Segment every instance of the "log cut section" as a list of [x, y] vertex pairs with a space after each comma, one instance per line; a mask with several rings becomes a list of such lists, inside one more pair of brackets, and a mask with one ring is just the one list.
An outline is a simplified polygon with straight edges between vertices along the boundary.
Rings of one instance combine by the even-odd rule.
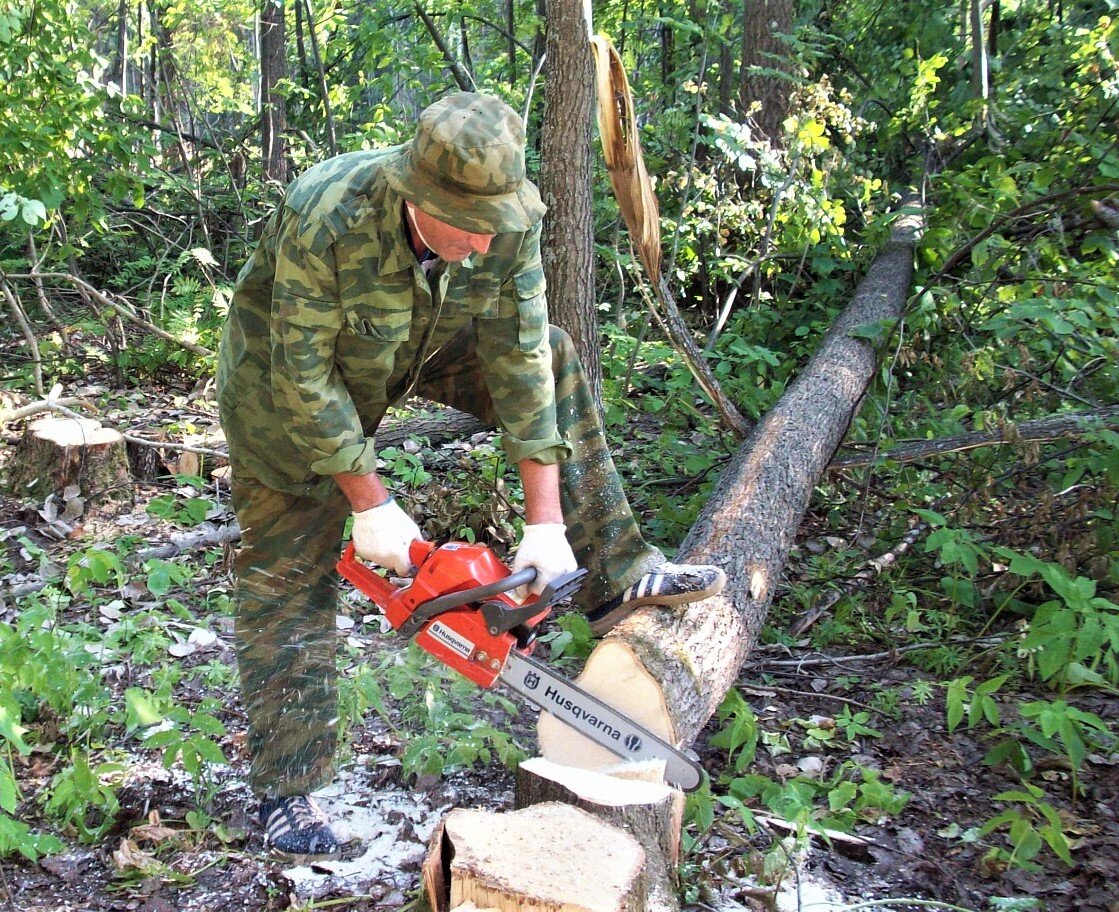
[[9, 486], [13, 496], [25, 500], [42, 500], [53, 494], [79, 494], [65, 497], [69, 503], [80, 496], [86, 510], [91, 507], [109, 508], [131, 504], [134, 492], [124, 437], [117, 431], [103, 427], [93, 419], [58, 417], [44, 417], [30, 424], [8, 462]]
[[633, 837], [575, 807], [556, 803], [545, 803], [506, 813], [464, 809], [452, 811], [443, 821], [441, 838], [433, 839], [432, 851], [424, 867], [424, 881], [431, 907], [438, 912], [445, 910], [493, 909], [502, 912], [645, 912], [645, 854]]

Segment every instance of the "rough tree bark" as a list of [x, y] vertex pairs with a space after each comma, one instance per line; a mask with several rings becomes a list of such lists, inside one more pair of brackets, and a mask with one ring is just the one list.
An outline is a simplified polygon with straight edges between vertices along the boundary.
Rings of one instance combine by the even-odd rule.
[[548, 207], [541, 244], [551, 320], [571, 335], [584, 367], [597, 403], [601, 403], [602, 377], [593, 270], [592, 171], [591, 135], [595, 106], [594, 70], [589, 41], [590, 24], [585, 17], [583, 0], [546, 0], [546, 102], [541, 134], [542, 150], [540, 180], [541, 196]]
[[761, 109], [755, 119], [762, 133], [774, 144], [779, 144], [783, 133], [783, 123], [788, 115], [790, 82], [778, 75], [756, 72], [757, 68], [776, 70], [786, 69], [776, 57], [784, 55], [787, 49], [777, 36], [791, 32], [795, 5], [793, 0], [760, 0], [760, 2], [745, 2], [743, 6], [743, 32], [739, 94], [740, 109], [745, 113], [755, 101], [761, 102]]

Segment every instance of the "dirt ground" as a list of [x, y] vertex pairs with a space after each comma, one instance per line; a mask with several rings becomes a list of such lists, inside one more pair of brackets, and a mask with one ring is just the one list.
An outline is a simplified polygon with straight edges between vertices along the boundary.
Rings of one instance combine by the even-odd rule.
[[[808, 651], [765, 647], [744, 671], [739, 684], [764, 730], [787, 735], [788, 754], [759, 749], [754, 771], [778, 779], [805, 772], [826, 779], [841, 760], [853, 759], [911, 797], [900, 815], [856, 827], [859, 844], [813, 838], [782, 878], [783, 895], [765, 900], [771, 889], [758, 883], [755, 861], [783, 833], [771, 825], [752, 835], [733, 811], [720, 815], [687, 859], [690, 907], [707, 912], [751, 908], [837, 910], [888, 897], [932, 900], [976, 911], [1037, 908], [1059, 912], [1119, 912], [1119, 754], [1089, 756], [1081, 775], [1083, 797], [1072, 803], [1069, 788], [1051, 787], [1066, 832], [1074, 838], [1072, 869], [1043, 852], [1037, 871], [995, 869], [982, 860], [997, 835], [979, 839], [971, 832], [994, 812], [991, 796], [1020, 785], [981, 762], [990, 745], [973, 732], [946, 733], [942, 698], [921, 705], [904, 697], [919, 673], [899, 657], [790, 667], [789, 659], [820, 659]], [[0, 861], [0, 908], [28, 912], [146, 912], [310, 909], [403, 910], [417, 905], [425, 845], [437, 821], [452, 807], [511, 808], [513, 774], [496, 763], [415, 782], [402, 780], [400, 756], [407, 745], [371, 712], [340, 759], [339, 779], [319, 797], [348, 844], [343, 858], [297, 867], [268, 855], [256, 825], [257, 803], [247, 786], [243, 715], [236, 692], [218, 691], [226, 733], [220, 743], [232, 766], [213, 771], [220, 784], [208, 812], [217, 825], [200, 832], [185, 823], [195, 806], [190, 778], [177, 766], [163, 770], [157, 752], [110, 744], [99, 747], [127, 760], [117, 824], [98, 844], [84, 845], [62, 832], [66, 850], [33, 863], [17, 856]], [[871, 721], [882, 737], [858, 739], [839, 752], [808, 749], [799, 720], [835, 716], [843, 708], [870, 705], [872, 684], [893, 684], [903, 696], [893, 717], [873, 711]], [[36, 800], [60, 762], [48, 752], [13, 758], [23, 794], [20, 815], [34, 827], [51, 830]], [[0, 533], [21, 527], [64, 563], [64, 552], [76, 543], [43, 535], [44, 518], [34, 509], [6, 498], [0, 502]], [[234, 663], [229, 619], [219, 619], [217, 640], [183, 662]], [[375, 652], [391, 647], [375, 623], [360, 620], [338, 633]], [[534, 711], [527, 708], [501, 722], [532, 753]], [[695, 746], [714, 780], [725, 770], [726, 752], [709, 745], [710, 727]], [[0, 542], [18, 569], [0, 581], [0, 591], [26, 581], [29, 570], [11, 539]], [[225, 561], [215, 560], [191, 588], [229, 587]], [[1080, 707], [1114, 721], [1119, 699], [1097, 695], [1081, 700]], [[1056, 763], [1040, 771], [1049, 786], [1069, 783], [1069, 770]], [[14, 618], [14, 600], [0, 600], [0, 622]], [[169, 532], [163, 525], [143, 528], [154, 542]], [[128, 857], [135, 849], [146, 859], [138, 868]], [[97, 528], [89, 528], [83, 546], [96, 539]], [[893, 909], [920, 907], [899, 902]]]

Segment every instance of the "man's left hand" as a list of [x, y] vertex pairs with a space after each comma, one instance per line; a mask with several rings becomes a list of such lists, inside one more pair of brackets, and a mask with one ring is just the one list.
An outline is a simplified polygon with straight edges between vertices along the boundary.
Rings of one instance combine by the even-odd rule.
[[538, 594], [557, 577], [577, 569], [578, 565], [572, 550], [566, 538], [566, 526], [561, 523], [543, 523], [524, 526], [522, 538], [512, 566], [513, 573], [531, 566], [537, 573], [535, 581], [527, 587], [531, 594]]

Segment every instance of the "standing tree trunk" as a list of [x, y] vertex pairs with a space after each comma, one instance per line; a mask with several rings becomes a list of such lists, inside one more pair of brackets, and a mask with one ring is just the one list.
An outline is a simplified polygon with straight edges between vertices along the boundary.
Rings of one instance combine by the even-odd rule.
[[987, 42], [984, 29], [982, 0], [971, 0], [969, 9], [972, 50], [972, 84], [974, 95], [981, 101], [980, 120], [983, 127], [988, 128], [991, 123], [991, 99]]
[[286, 153], [284, 135], [286, 128], [286, 103], [284, 98], [275, 88], [286, 75], [286, 35], [283, 0], [263, 0], [260, 16], [260, 67], [261, 73], [260, 94], [262, 121], [262, 149], [263, 177], [265, 181], [276, 181], [282, 184], [287, 183]]
[[602, 375], [593, 270], [592, 177], [591, 135], [595, 101], [594, 71], [589, 41], [590, 23], [585, 16], [583, 0], [545, 0], [547, 73], [545, 113], [541, 133], [541, 158], [540, 189], [548, 210], [542, 235], [542, 259], [548, 287], [549, 307], [552, 321], [570, 333], [587, 374], [596, 401], [601, 407]]
[[518, 73], [517, 69], [516, 52], [517, 48], [516, 39], [516, 28], [515, 5], [514, 0], [505, 0], [505, 25], [507, 34], [508, 81], [511, 88], [515, 87]]
[[128, 33], [129, 7], [128, 0], [119, 0], [117, 13], [116, 50], [111, 69], [108, 74], [108, 81], [117, 84], [120, 88], [122, 95], [126, 95], [128, 91], [127, 80]]
[[788, 68], [779, 57], [785, 53], [785, 47], [777, 35], [791, 33], [794, 11], [794, 0], [747, 0], [743, 7], [743, 37], [740, 73], [740, 108], [744, 114], [754, 102], [760, 102], [761, 108], [755, 119], [763, 135], [776, 145], [781, 143], [784, 121], [788, 115], [790, 82], [782, 77], [756, 72], [757, 68], [784, 70]]

